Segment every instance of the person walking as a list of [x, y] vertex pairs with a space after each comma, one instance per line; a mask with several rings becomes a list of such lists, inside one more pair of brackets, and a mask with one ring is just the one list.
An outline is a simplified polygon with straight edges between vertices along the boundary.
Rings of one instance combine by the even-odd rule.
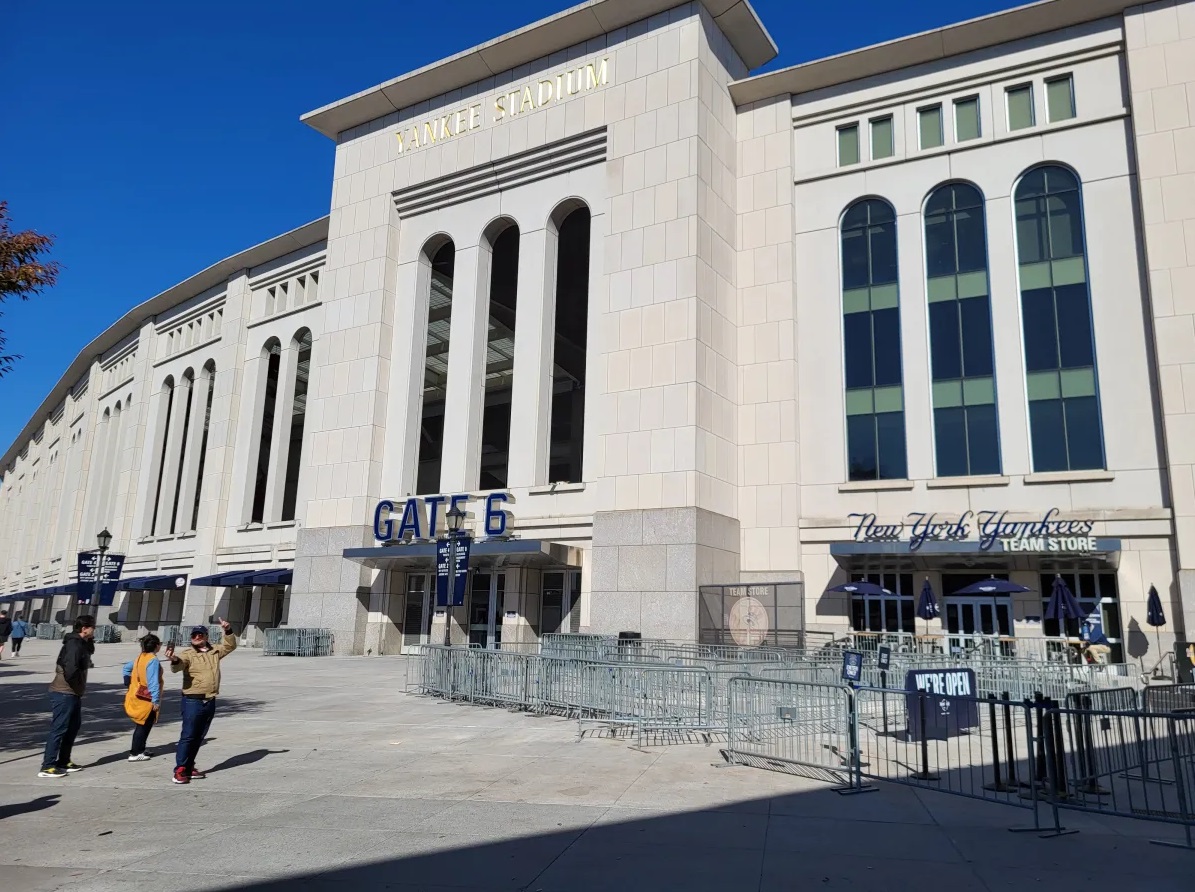
[[194, 626], [191, 631], [191, 647], [175, 656], [173, 643], [167, 646], [165, 656], [171, 665], [171, 672], [184, 672], [181, 701], [182, 707], [182, 728], [176, 752], [176, 765], [172, 778], [174, 784], [189, 784], [191, 780], [205, 778], [205, 773], [195, 769], [196, 757], [214, 717], [221, 676], [219, 663], [237, 647], [236, 637], [231, 634], [231, 623], [218, 617], [223, 633], [221, 645], [211, 646], [206, 626]]
[[52, 720], [39, 777], [46, 778], [59, 778], [78, 771], [82, 768], [71, 761], [72, 749], [81, 725], [81, 703], [85, 690], [94, 647], [95, 618], [90, 615], [81, 615], [74, 620], [72, 632], [66, 635], [56, 661], [55, 676], [50, 688]]
[[6, 610], [0, 610], [0, 659], [3, 659], [3, 651], [13, 631], [13, 624]]
[[159, 717], [163, 675], [163, 669], [157, 657], [162, 644], [159, 637], [151, 633], [140, 639], [142, 652], [134, 659], [124, 664], [123, 673], [126, 690], [124, 705], [126, 713], [135, 723], [128, 762], [148, 761], [152, 756], [145, 751], [149, 733]]
[[19, 656], [24, 639], [29, 635], [31, 631], [30, 624], [22, 618], [22, 614], [18, 613], [12, 623], [12, 633], [11, 638], [12, 652], [13, 656]]

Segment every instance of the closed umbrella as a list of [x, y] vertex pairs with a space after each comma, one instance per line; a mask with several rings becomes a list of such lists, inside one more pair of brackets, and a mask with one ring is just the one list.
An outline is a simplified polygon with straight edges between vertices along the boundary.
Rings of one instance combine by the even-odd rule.
[[940, 612], [932, 587], [928, 578], [926, 578], [920, 593], [916, 609], [917, 616], [928, 622], [933, 619], [939, 616]]
[[1085, 617], [1084, 611], [1060, 575], [1056, 575], [1053, 585], [1050, 599], [1047, 605], [1045, 615], [1047, 619], [1059, 621], [1061, 627], [1067, 618], [1078, 620]]
[[1146, 622], [1155, 628], [1155, 632], [1159, 653], [1161, 653], [1159, 628], [1167, 623], [1160, 597], [1155, 586], [1151, 585], [1148, 597]]

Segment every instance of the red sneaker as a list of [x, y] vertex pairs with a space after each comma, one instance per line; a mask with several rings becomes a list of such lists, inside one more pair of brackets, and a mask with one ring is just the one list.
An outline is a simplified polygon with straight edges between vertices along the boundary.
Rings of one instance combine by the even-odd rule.
[[178, 784], [189, 784], [191, 779], [185, 767], [177, 767], [174, 772], [172, 778], [173, 783]]
[[195, 769], [191, 769], [190, 774], [190, 779], [194, 780], [198, 779], [202, 779], [206, 778], [206, 773], [202, 771]]

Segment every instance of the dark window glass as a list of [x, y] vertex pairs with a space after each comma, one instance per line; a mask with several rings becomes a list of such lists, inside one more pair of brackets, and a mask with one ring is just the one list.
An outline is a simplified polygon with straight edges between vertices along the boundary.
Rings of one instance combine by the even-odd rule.
[[1054, 370], [1058, 368], [1058, 350], [1053, 299], [1051, 289], [1037, 289], [1021, 293], [1027, 369], [1030, 372], [1046, 370]]
[[451, 309], [454, 283], [455, 251], [453, 243], [449, 242], [439, 248], [431, 259], [428, 324], [426, 335], [425, 369], [419, 439], [416, 492], [421, 493], [439, 493], [440, 486], [445, 406], [450, 338]]
[[956, 235], [958, 256], [957, 271], [963, 273], [987, 269], [986, 244], [986, 234], [982, 207], [962, 209], [955, 212]]
[[871, 414], [848, 416], [847, 421], [849, 480], [877, 480], [878, 466], [876, 453], [875, 420], [876, 416]]
[[961, 407], [934, 409], [936, 458], [937, 473], [941, 476], [961, 476], [969, 474], [965, 410]]
[[955, 274], [956, 269], [956, 259], [954, 237], [954, 230], [949, 217], [944, 214], [926, 218], [926, 251], [928, 276], [933, 277]]
[[999, 442], [996, 409], [994, 405], [966, 407], [970, 466], [969, 473], [975, 475], [1000, 474]]
[[259, 444], [251, 522], [264, 522], [265, 502], [268, 480], [272, 447], [272, 436], [274, 424], [280, 363], [280, 346], [275, 342], [269, 349], [267, 362], [262, 421]]
[[1062, 368], [1079, 368], [1095, 365], [1090, 313], [1086, 283], [1072, 284], [1054, 288], [1057, 305], [1057, 318], [1059, 337], [1060, 361]]
[[898, 279], [896, 230], [895, 221], [879, 225], [873, 225], [870, 230], [871, 240], [872, 285], [895, 283]]
[[588, 208], [582, 207], [572, 211], [561, 223], [558, 231], [555, 300], [555, 332], [549, 477], [551, 482], [581, 482], [583, 478], [583, 449], [588, 317], [588, 299], [591, 219]]
[[961, 317], [962, 345], [964, 364], [962, 375], [969, 377], [988, 377], [994, 374], [990, 306], [988, 296], [963, 299], [957, 302]]
[[873, 386], [874, 381], [872, 365], [871, 334], [871, 312], [845, 314], [844, 319], [844, 337], [846, 384], [847, 389]]
[[856, 230], [844, 230], [842, 238], [843, 274], [843, 285], [845, 291], [867, 286], [870, 281], [870, 266], [868, 257], [866, 233], [865, 228]]
[[880, 387], [900, 385], [902, 381], [899, 312], [897, 307], [871, 312], [875, 350], [875, 386]]
[[518, 226], [510, 225], [494, 240], [490, 254], [490, 286], [482, 432], [479, 478], [480, 489], [500, 489], [507, 487], [509, 460], [511, 406], [514, 366], [514, 338], [516, 315], [517, 276], [520, 240]]
[[1023, 264], [1036, 263], [1048, 258], [1047, 236], [1044, 209], [1040, 209], [1040, 202], [1036, 199], [1016, 201], [1016, 220], [1019, 254], [1019, 262]]
[[960, 302], [953, 300], [929, 303], [930, 338], [933, 380], [939, 381], [956, 379], [962, 377], [962, 355], [959, 334], [959, 318]]
[[1102, 441], [1099, 423], [1097, 401], [1094, 396], [1069, 398], [1065, 400], [1065, 416], [1070, 468], [1074, 470], [1089, 470], [1103, 467]]
[[1062, 400], [1038, 400], [1029, 402], [1030, 423], [1033, 448], [1033, 467], [1038, 472], [1046, 472], [1067, 470], [1066, 432], [1064, 426]]
[[1050, 257], [1057, 259], [1083, 255], [1083, 240], [1081, 228], [1081, 217], [1079, 205], [1079, 194], [1077, 190], [1051, 195], [1046, 199], [1049, 219]]
[[879, 479], [907, 479], [907, 462], [903, 411], [876, 414], [877, 435], [879, 458]]
[[299, 341], [292, 409], [282, 516], [281, 520], [293, 520], [296, 516], [298, 489], [302, 459], [302, 449], [305, 426], [305, 410], [310, 376], [312, 339], [309, 332], [304, 332]]

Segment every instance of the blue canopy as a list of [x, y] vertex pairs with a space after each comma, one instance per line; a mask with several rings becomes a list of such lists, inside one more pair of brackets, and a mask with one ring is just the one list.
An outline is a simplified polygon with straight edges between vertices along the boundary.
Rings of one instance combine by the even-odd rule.
[[220, 587], [231, 586], [279, 585], [290, 585], [294, 571], [286, 568], [265, 568], [254, 570], [231, 571], [192, 579], [192, 586]]
[[870, 594], [877, 595], [886, 594], [891, 595], [893, 592], [877, 584], [866, 581], [856, 581], [843, 584], [829, 588], [827, 591], [844, 592], [855, 594]]
[[173, 590], [185, 587], [187, 576], [178, 574], [162, 575], [121, 579], [117, 587], [122, 590], [163, 591]]
[[1045, 615], [1046, 619], [1062, 622], [1067, 619], [1084, 619], [1086, 615], [1082, 608], [1060, 575], [1055, 575], [1051, 596], [1046, 609]]
[[920, 593], [916, 609], [917, 616], [922, 619], [928, 621], [939, 616], [940, 612], [933, 590], [928, 578], [926, 578]]
[[953, 594], [993, 594], [1018, 593], [1032, 591], [1029, 588], [1006, 580], [996, 578], [992, 576], [991, 578], [969, 585], [959, 590]]

